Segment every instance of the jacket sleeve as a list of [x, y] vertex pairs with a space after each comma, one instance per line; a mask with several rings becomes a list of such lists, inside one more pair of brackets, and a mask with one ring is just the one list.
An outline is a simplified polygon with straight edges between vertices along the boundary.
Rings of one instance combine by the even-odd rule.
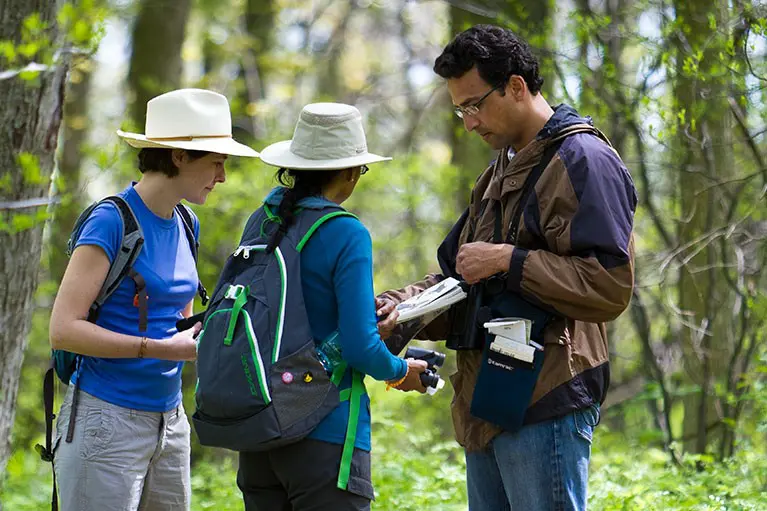
[[[410, 321], [397, 326], [389, 339], [384, 340], [391, 351], [396, 354], [413, 338], [424, 340], [438, 341], [443, 340], [447, 337], [449, 324], [447, 318], [449, 314], [443, 313], [425, 326], [421, 327], [416, 320]], [[397, 290], [389, 290], [380, 294], [379, 298], [388, 299], [398, 304], [434, 285], [446, 278], [440, 274], [429, 274], [419, 281]]]
[[[616, 152], [592, 137], [592, 143], [566, 144], [560, 149], [558, 166], [540, 190], [536, 186], [537, 202], [538, 225], [533, 225], [546, 241], [550, 250], [529, 250], [519, 247], [514, 248], [509, 270], [508, 286], [529, 300], [575, 320], [590, 322], [603, 322], [613, 320], [625, 310], [632, 294], [634, 273], [633, 218], [637, 202], [636, 190], [629, 174]], [[530, 221], [525, 214], [525, 226]]]

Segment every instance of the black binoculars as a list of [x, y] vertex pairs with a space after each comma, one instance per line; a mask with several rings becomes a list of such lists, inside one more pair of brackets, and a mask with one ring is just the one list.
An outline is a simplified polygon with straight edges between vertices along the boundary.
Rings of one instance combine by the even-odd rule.
[[486, 303], [488, 299], [503, 292], [506, 287], [506, 280], [499, 274], [468, 287], [467, 298], [450, 309], [450, 329], [446, 341], [446, 348], [456, 350], [475, 350], [484, 348], [485, 335], [484, 324], [492, 319], [492, 310]]
[[420, 379], [423, 386], [427, 388], [431, 387], [437, 389], [440, 384], [441, 379], [437, 372], [439, 368], [443, 365], [446, 357], [443, 353], [416, 347], [409, 347], [406, 351], [404, 358], [411, 358], [426, 361], [428, 365], [426, 370], [420, 375]]

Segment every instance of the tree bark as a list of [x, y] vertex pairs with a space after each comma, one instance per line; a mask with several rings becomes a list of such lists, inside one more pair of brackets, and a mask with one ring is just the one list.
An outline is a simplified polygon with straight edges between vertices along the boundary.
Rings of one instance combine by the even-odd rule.
[[249, 43], [247, 48], [242, 52], [241, 61], [241, 73], [242, 85], [239, 89], [240, 102], [244, 109], [236, 113], [233, 123], [235, 128], [246, 132], [243, 142], [251, 143], [267, 137], [266, 126], [262, 118], [252, 113], [250, 105], [266, 98], [267, 76], [265, 63], [268, 62], [268, 55], [273, 45], [273, 36], [276, 18], [276, 9], [273, 0], [248, 0], [245, 7], [244, 22], [244, 27]]
[[[684, 448], [699, 453], [704, 453], [722, 429], [709, 430], [708, 425], [716, 421], [714, 388], [717, 382], [724, 383], [732, 347], [731, 324], [732, 296], [724, 282], [718, 264], [722, 259], [717, 250], [718, 243], [707, 243], [704, 239], [726, 214], [721, 205], [723, 187], [710, 186], [712, 182], [726, 179], [732, 168], [732, 120], [727, 99], [730, 88], [729, 76], [721, 59], [727, 38], [726, 10], [719, 5], [702, 0], [675, 0], [674, 5], [676, 18], [688, 26], [674, 34], [675, 64], [673, 86], [676, 110], [682, 114], [677, 133], [679, 179], [678, 184], [679, 208], [682, 216], [678, 230], [680, 245], [691, 243], [691, 249], [684, 254], [684, 263], [680, 266], [678, 283], [680, 308], [685, 314], [679, 318], [682, 324], [685, 372], [691, 384], [698, 386], [698, 391], [685, 397], [683, 435], [688, 440]], [[711, 22], [717, 23], [712, 32]]]
[[179, 87], [182, 76], [182, 49], [185, 37], [187, 23], [191, 9], [191, 0], [143, 0], [134, 26], [132, 38], [133, 46], [128, 77], [128, 83], [133, 95], [130, 111], [131, 118], [135, 125], [133, 128], [144, 132], [146, 104], [151, 98]]
[[[3, 99], [0, 114], [0, 166], [3, 170], [0, 203], [4, 203], [0, 212], [0, 476], [4, 472], [10, 453], [10, 438], [15, 415], [18, 381], [32, 316], [34, 295], [37, 288], [45, 212], [43, 206], [23, 207], [17, 202], [35, 198], [42, 203], [47, 202], [59, 127], [62, 116], [66, 73], [68, 67], [66, 53], [29, 81], [18, 75], [0, 80], [0, 95]], [[5, 0], [0, 11], [0, 40], [22, 43], [21, 26], [27, 17], [36, 13], [47, 27], [46, 34], [53, 46], [44, 50], [52, 55], [59, 47], [59, 31], [56, 18], [60, 2], [49, 0]], [[15, 62], [9, 67], [20, 68], [32, 61], [40, 63], [46, 61], [39, 53], [26, 62]]]
[[69, 260], [65, 250], [72, 228], [83, 207], [84, 191], [81, 186], [80, 175], [88, 132], [88, 113], [89, 93], [94, 61], [87, 59], [73, 66], [70, 76], [64, 109], [64, 122], [62, 146], [55, 188], [62, 201], [55, 209], [50, 230], [50, 246], [54, 248], [49, 251], [49, 265], [50, 279], [54, 282], [60, 283]]
[[349, 29], [350, 22], [358, 7], [356, 1], [349, 1], [338, 23], [331, 34], [324, 52], [320, 57], [321, 62], [318, 66], [317, 95], [321, 98], [327, 98], [343, 101], [346, 90], [341, 72], [341, 62], [346, 42], [346, 36]]

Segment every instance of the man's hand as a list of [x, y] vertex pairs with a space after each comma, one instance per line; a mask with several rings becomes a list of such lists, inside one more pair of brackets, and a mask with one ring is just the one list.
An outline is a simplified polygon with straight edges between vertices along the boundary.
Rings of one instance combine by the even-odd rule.
[[508, 271], [512, 253], [514, 246], [507, 244], [496, 244], [484, 242], [473, 242], [462, 245], [458, 252], [456, 260], [456, 270], [468, 284], [474, 284], [497, 273]]
[[396, 304], [389, 299], [376, 297], [376, 314], [379, 319], [378, 326], [379, 336], [384, 340], [390, 337], [396, 325], [396, 321], [399, 317], [399, 313], [396, 309]]

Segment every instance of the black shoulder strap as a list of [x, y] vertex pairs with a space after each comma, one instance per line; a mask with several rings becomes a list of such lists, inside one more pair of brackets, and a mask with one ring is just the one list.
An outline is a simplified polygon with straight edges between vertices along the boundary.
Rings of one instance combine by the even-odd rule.
[[[53, 410], [54, 402], [54, 369], [53, 358], [44, 376], [43, 387], [44, 416], [46, 429], [45, 440], [45, 446], [40, 444], [36, 444], [35, 448], [43, 461], [52, 463], [54, 458], [52, 441], [53, 435], [53, 421], [55, 417]], [[54, 469], [53, 474], [51, 502], [51, 507], [52, 511], [58, 511], [58, 503], [56, 478]]]
[[93, 322], [97, 318], [98, 312], [103, 303], [111, 296], [129, 272], [140, 252], [144, 241], [143, 232], [131, 208], [123, 198], [118, 196], [109, 196], [90, 206], [83, 212], [77, 220], [68, 244], [68, 254], [70, 255], [76, 243], [83, 225], [98, 205], [108, 202], [113, 204], [117, 209], [122, 221], [122, 233], [118, 250], [113, 260], [101, 289], [90, 309], [88, 320]]
[[[186, 237], [196, 264], [198, 260], [199, 243], [194, 234], [194, 225], [191, 212], [187, 206], [181, 203], [178, 203], [175, 208], [182, 220]], [[203, 306], [207, 305], [209, 299], [208, 294], [206, 289], [200, 280], [198, 280], [198, 296], [199, 294]]]
[[116, 290], [123, 278], [127, 276], [132, 266], [139, 254], [144, 242], [143, 232], [130, 206], [121, 196], [111, 196], [101, 202], [111, 202], [117, 207], [123, 222], [123, 232], [120, 249], [113, 262], [103, 288], [97, 300], [99, 307]]
[[199, 243], [195, 237], [194, 232], [194, 226], [191, 213], [186, 205], [180, 203], [175, 206], [175, 208], [182, 220], [186, 237], [188, 241], [194, 258], [196, 263], [198, 257]]
[[[551, 142], [545, 149], [539, 161], [528, 175], [522, 189], [522, 194], [514, 209], [509, 227], [509, 232], [505, 241], [510, 244], [516, 244], [520, 220], [525, 207], [534, 189], [535, 185], [548, 165], [551, 161], [566, 137], [562, 137]], [[502, 243], [502, 212], [501, 203], [497, 201], [495, 208], [494, 243]]]

